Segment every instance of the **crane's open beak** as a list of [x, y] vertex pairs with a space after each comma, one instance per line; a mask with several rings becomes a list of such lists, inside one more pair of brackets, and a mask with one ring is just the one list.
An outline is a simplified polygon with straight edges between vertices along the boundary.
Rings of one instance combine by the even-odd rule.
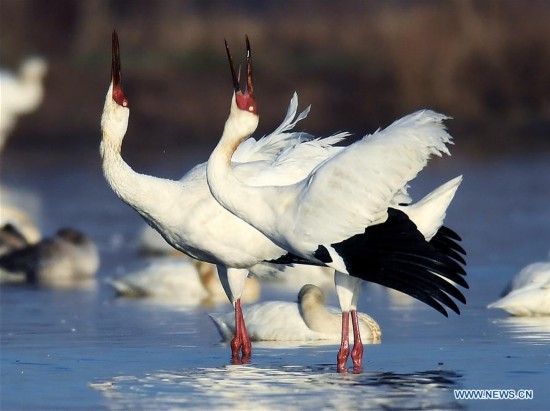
[[116, 103], [124, 107], [129, 107], [128, 101], [125, 96], [123, 92], [122, 85], [121, 64], [120, 59], [120, 52], [118, 36], [115, 30], [113, 30], [112, 39], [112, 64], [111, 71], [113, 87], [113, 98]]
[[258, 108], [254, 97], [254, 93], [252, 77], [251, 58], [251, 50], [248, 36], [246, 36], [246, 66], [247, 80], [244, 92], [241, 91], [239, 83], [240, 77], [236, 72], [234, 66], [230, 50], [226, 40], [225, 43], [226, 49], [233, 80], [234, 90], [234, 96], [237, 107], [241, 110], [249, 112], [258, 116]]
[[[246, 61], [247, 83], [243, 95], [248, 97], [254, 98], [254, 94], [252, 78], [251, 57], [251, 49], [249, 39], [246, 35]], [[231, 71], [234, 88], [235, 93], [241, 92], [240, 85], [240, 69], [238, 75], [235, 70], [229, 46], [226, 40], [225, 41], [226, 50]]]

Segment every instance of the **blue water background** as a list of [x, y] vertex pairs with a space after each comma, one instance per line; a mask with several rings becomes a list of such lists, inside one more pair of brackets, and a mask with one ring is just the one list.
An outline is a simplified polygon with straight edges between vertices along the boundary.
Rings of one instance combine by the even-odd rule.
[[[47, 152], [10, 152], [2, 167], [1, 185], [38, 219], [42, 232], [47, 235], [68, 224], [88, 233], [99, 246], [102, 260], [96, 287], [84, 290], [46, 290], [29, 287], [0, 286], [0, 410], [93, 410], [256, 409], [550, 409], [550, 319], [514, 319], [499, 311], [487, 310], [486, 305], [497, 298], [509, 279], [526, 264], [549, 259], [550, 245], [550, 153], [469, 160], [454, 157], [433, 162], [414, 183], [411, 192], [416, 198], [460, 173], [465, 178], [449, 210], [446, 223], [462, 235], [468, 254], [468, 303], [461, 314], [445, 318], [425, 305], [399, 298], [378, 286], [365, 286], [359, 308], [373, 316], [383, 328], [382, 344], [366, 346], [363, 374], [335, 374], [336, 346], [255, 343], [252, 361], [249, 365], [231, 365], [228, 346], [222, 342], [207, 313], [230, 311], [230, 306], [184, 308], [136, 300], [117, 299], [103, 279], [125, 272], [141, 262], [135, 246], [142, 222], [135, 212], [116, 198], [102, 177], [98, 152], [88, 152], [56, 157]], [[179, 177], [196, 162], [207, 160], [207, 152], [199, 151], [130, 158], [137, 171], [172, 178]], [[534, 399], [521, 401], [492, 401], [454, 400], [453, 389], [533, 389]], [[295, 294], [280, 288], [264, 285], [261, 300], [295, 300]], [[335, 295], [328, 295], [329, 304], [336, 305]]]

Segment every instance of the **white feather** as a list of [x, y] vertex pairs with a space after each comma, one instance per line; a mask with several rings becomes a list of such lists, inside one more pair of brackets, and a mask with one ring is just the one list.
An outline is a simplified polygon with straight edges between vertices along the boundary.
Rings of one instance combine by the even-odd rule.
[[241, 144], [233, 154], [232, 161], [236, 163], [244, 163], [262, 160], [272, 161], [284, 151], [298, 143], [312, 139], [313, 137], [307, 133], [291, 131], [299, 121], [306, 118], [311, 108], [307, 108], [296, 117], [298, 105], [298, 96], [295, 91], [291, 100], [285, 117], [280, 126], [275, 129], [272, 133], [258, 140], [250, 138]]
[[[315, 250], [319, 244], [333, 244], [363, 232], [366, 227], [385, 220], [387, 216], [386, 211], [399, 191], [423, 169], [431, 155], [440, 155], [448, 152], [445, 144], [451, 141], [441, 122], [446, 116], [429, 111], [421, 111], [400, 119], [385, 129], [363, 138], [322, 163], [312, 172], [307, 181], [296, 184], [294, 196], [297, 200], [297, 206], [285, 212], [285, 216], [281, 218], [281, 224], [289, 225], [291, 219], [293, 228], [287, 237], [290, 244]], [[321, 224], [329, 220], [331, 224]]]
[[452, 200], [462, 180], [462, 176], [458, 176], [437, 188], [431, 192], [419, 201], [406, 206], [401, 206], [397, 204], [391, 205], [395, 208], [399, 209], [407, 214], [409, 218], [413, 221], [426, 240], [430, 241], [442, 225], [446, 215], [446, 211]]

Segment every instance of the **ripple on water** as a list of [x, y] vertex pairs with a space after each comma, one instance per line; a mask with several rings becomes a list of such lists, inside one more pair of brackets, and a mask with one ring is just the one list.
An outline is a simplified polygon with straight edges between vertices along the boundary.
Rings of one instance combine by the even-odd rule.
[[536, 345], [548, 345], [550, 342], [550, 317], [509, 317], [495, 320], [494, 323], [508, 332], [512, 338], [521, 342]]
[[249, 365], [232, 365], [216, 368], [199, 368], [182, 372], [162, 371], [142, 376], [118, 376], [109, 381], [100, 381], [89, 384], [106, 398], [106, 407], [113, 409], [129, 407], [136, 409], [203, 409], [210, 407], [217, 409], [252, 409], [256, 410], [283, 409], [376, 409], [385, 408], [408, 409], [428, 408], [435, 409], [461, 409], [460, 403], [452, 400], [451, 390], [457, 387], [462, 376], [456, 372], [435, 370], [406, 374], [391, 373], [335, 374], [333, 364], [320, 364], [311, 367], [297, 366], [285, 366], [266, 368]]

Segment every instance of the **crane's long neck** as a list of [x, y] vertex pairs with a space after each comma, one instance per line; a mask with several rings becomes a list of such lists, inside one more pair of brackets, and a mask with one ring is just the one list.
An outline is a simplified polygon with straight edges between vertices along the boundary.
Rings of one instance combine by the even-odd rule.
[[147, 196], [142, 195], [142, 190], [139, 189], [141, 185], [140, 182], [142, 176], [131, 168], [124, 160], [121, 155], [120, 145], [115, 142], [107, 140], [104, 138], [100, 147], [100, 151], [103, 161], [102, 167], [105, 178], [118, 197], [128, 204], [132, 206], [136, 205], [142, 202]]
[[207, 181], [213, 196], [222, 206], [243, 220], [265, 233], [263, 229], [265, 224], [269, 219], [271, 208], [268, 201], [264, 200], [264, 194], [271, 187], [255, 187], [247, 185], [236, 176], [231, 163], [232, 156], [241, 142], [250, 136], [258, 124], [248, 123], [239, 118], [232, 106], [232, 113], [226, 122], [223, 134], [218, 144], [211, 154], [207, 166]]
[[[150, 223], [155, 226], [162, 225], [163, 220], [169, 217], [167, 209], [170, 205], [169, 199], [173, 197], [174, 192], [177, 188], [175, 182], [137, 173], [125, 162], [121, 155], [122, 140], [126, 131], [127, 124], [128, 110], [121, 112], [104, 113], [102, 120], [102, 141], [100, 147], [100, 152], [103, 162], [102, 166], [104, 175], [109, 184], [118, 197], [133, 208]], [[123, 115], [122, 122], [119, 117], [115, 122], [112, 116]]]

